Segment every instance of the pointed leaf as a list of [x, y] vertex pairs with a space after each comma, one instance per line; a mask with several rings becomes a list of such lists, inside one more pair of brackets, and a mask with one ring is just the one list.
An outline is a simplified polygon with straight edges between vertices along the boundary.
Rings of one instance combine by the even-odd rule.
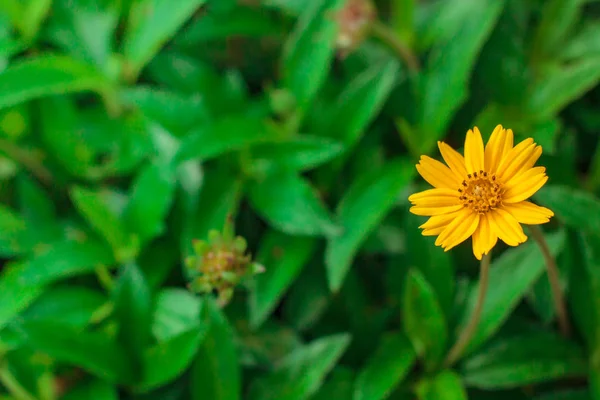
[[207, 325], [199, 326], [171, 338], [167, 341], [161, 342], [146, 351], [143, 358], [143, 377], [141, 383], [135, 387], [137, 392], [146, 392], [163, 385], [171, 381], [182, 374], [186, 368], [190, 365], [207, 331]]
[[122, 271], [116, 283], [112, 294], [115, 316], [119, 324], [119, 338], [121, 343], [125, 345], [133, 359], [139, 359], [147, 345], [150, 343], [152, 299], [150, 290], [145, 279], [138, 266], [133, 262], [123, 267]]
[[53, 322], [30, 321], [19, 324], [19, 329], [25, 336], [28, 344], [33, 348], [48, 355], [56, 360], [80, 367], [94, 375], [112, 383], [123, 383], [128, 384], [133, 381], [134, 368], [124, 349], [114, 342], [104, 333], [83, 332], [68, 325]]
[[[507, 251], [492, 263], [489, 279], [490, 284], [487, 293], [479, 325], [467, 349], [467, 353], [476, 349], [498, 330], [510, 315], [523, 297], [544, 272], [545, 268], [544, 261], [538, 246], [531, 241], [516, 248]], [[479, 286], [478, 282], [472, 288], [468, 297], [466, 307], [457, 331], [458, 332], [466, 325], [475, 307]], [[562, 251], [565, 239], [564, 231], [545, 236], [554, 257]]]
[[355, 255], [364, 241], [381, 221], [394, 205], [397, 197], [403, 188], [407, 186], [414, 174], [414, 165], [404, 160], [388, 163], [383, 169], [371, 172], [357, 179], [347, 191], [338, 205], [336, 211], [338, 220], [343, 230], [341, 235], [329, 238], [325, 255], [329, 288], [334, 291], [339, 290], [352, 263]]
[[305, 346], [298, 349], [281, 361], [275, 370], [267, 376], [254, 382], [249, 395], [249, 400], [276, 400], [284, 398], [290, 400], [302, 400], [307, 399], [318, 390], [322, 383], [326, 374], [332, 369], [347, 347], [351, 339], [345, 333], [318, 339]]
[[28, 101], [33, 99], [55, 94], [86, 91], [107, 92], [110, 88], [104, 77], [88, 65], [64, 56], [51, 55], [30, 58], [13, 65], [0, 74], [0, 109]]
[[176, 181], [175, 174], [171, 167], [162, 163], [155, 163], [149, 165], [141, 171], [134, 181], [129, 201], [124, 212], [124, 219], [129, 231], [137, 233], [142, 244], [163, 233], [165, 228], [166, 218], [171, 206], [174, 194]]
[[405, 285], [403, 303], [403, 321], [404, 331], [410, 340], [418, 355], [424, 358], [426, 365], [430, 367], [440, 361], [445, 352], [448, 336], [448, 330], [444, 316], [434, 292], [432, 288], [424, 278], [422, 274], [416, 270], [411, 270], [408, 274]]
[[272, 173], [262, 180], [253, 182], [249, 188], [250, 201], [258, 213], [264, 218], [275, 228], [283, 232], [294, 235], [335, 235], [338, 231], [322, 201], [318, 198], [315, 191], [308, 182], [293, 172]]
[[386, 399], [391, 392], [401, 383], [408, 373], [416, 360], [416, 356], [412, 345], [408, 338], [401, 334], [397, 333], [391, 333], [384, 337], [379, 344], [377, 349], [367, 362], [365, 366], [359, 374], [355, 383], [354, 400], [379, 400]]
[[314, 0], [307, 3], [298, 20], [295, 28], [285, 44], [282, 64], [284, 85], [294, 94], [298, 103], [303, 107], [309, 104], [327, 77], [335, 53], [336, 41], [338, 33], [338, 25], [332, 16], [344, 2], [339, 0]]
[[209, 323], [209, 330], [198, 351], [191, 373], [192, 381], [191, 392], [193, 400], [211, 399], [218, 400], [241, 400], [241, 376], [234, 338], [234, 331], [221, 311], [212, 300], [205, 302]]
[[513, 388], [521, 387], [527, 385], [571, 378], [585, 378], [588, 370], [587, 361], [581, 348], [574, 343], [545, 332], [534, 332], [511, 338], [500, 338], [485, 348], [482, 352], [471, 357], [465, 361], [462, 373], [465, 383], [469, 386], [490, 390]]
[[314, 239], [303, 237], [292, 237], [275, 231], [271, 231], [261, 239], [262, 244], [255, 259], [266, 267], [266, 271], [256, 277], [250, 299], [250, 323], [255, 329], [263, 323], [274, 309], [289, 287], [293, 282], [314, 252], [316, 243]]
[[358, 142], [371, 121], [377, 116], [394, 87], [399, 75], [399, 64], [395, 61], [377, 64], [369, 68], [353, 79], [345, 90], [339, 96], [330, 113], [330, 122], [324, 130], [323, 134], [330, 136], [343, 142], [350, 146]]
[[447, 370], [441, 372], [435, 377], [421, 381], [418, 385], [416, 391], [419, 400], [467, 400], [467, 393], [461, 382], [460, 379], [454, 372]]
[[182, 0], [175, 3], [168, 0], [134, 0], [132, 6], [124, 39], [123, 54], [131, 64], [132, 76], [136, 76], [139, 72], [194, 13], [200, 6], [204, 4], [206, 0]]

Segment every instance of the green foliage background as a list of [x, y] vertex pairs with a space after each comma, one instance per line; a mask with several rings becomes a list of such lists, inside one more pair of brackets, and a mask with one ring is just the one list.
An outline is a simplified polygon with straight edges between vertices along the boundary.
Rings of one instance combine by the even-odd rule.
[[[335, 17], [345, 0], [1, 0], [0, 5], [0, 253], [0, 399], [281, 400], [475, 399], [600, 400], [600, 74], [600, 3], [593, 0], [380, 0], [376, 5], [380, 22], [420, 60], [414, 70], [380, 37], [367, 37], [356, 50], [341, 58], [335, 46], [340, 27]], [[462, 360], [447, 370], [440, 363], [473, 309], [477, 286], [477, 265], [468, 243], [446, 254], [417, 230], [423, 219], [408, 214], [407, 195], [426, 186], [413, 168], [420, 154], [436, 156], [438, 139], [461, 148], [466, 130], [477, 124], [486, 137], [497, 123], [514, 130], [518, 140], [531, 136], [545, 148], [540, 164], [547, 166], [550, 183], [534, 197], [557, 214], [544, 229], [560, 268], [574, 332], [566, 339], [558, 331], [543, 260], [533, 241], [512, 250], [499, 245], [494, 253], [490, 290], [476, 336]], [[228, 214], [235, 215], [236, 233], [246, 238], [254, 255], [268, 270], [237, 290], [232, 302], [221, 310], [213, 300], [189, 293], [183, 260], [192, 253], [192, 238], [205, 239], [209, 230], [222, 228]]]

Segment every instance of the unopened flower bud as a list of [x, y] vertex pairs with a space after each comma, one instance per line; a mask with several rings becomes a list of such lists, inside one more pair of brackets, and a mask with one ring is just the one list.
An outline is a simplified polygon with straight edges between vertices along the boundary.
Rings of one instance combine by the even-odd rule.
[[228, 221], [222, 233], [215, 230], [211, 231], [208, 236], [208, 241], [197, 240], [193, 242], [194, 255], [186, 259], [185, 263], [192, 279], [189, 289], [201, 293], [211, 293], [216, 292], [218, 296], [218, 302], [223, 306], [227, 304], [231, 298], [235, 287], [248, 277], [264, 271], [264, 267], [251, 261], [251, 256], [246, 253], [247, 244], [244, 238], [233, 236], [232, 222]]
[[369, 32], [370, 27], [376, 16], [376, 11], [374, 6], [370, 0], [348, 0], [343, 7], [337, 14], [337, 21], [339, 25], [339, 31], [337, 39], [337, 46], [340, 54], [344, 56], [358, 48], [366, 38]]

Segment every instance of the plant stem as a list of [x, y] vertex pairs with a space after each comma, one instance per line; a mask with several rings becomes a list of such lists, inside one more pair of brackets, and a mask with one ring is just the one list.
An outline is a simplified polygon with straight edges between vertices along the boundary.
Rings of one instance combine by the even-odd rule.
[[561, 333], [565, 336], [569, 336], [571, 331], [570, 325], [567, 312], [566, 304], [560, 284], [560, 277], [558, 268], [554, 258], [551, 253], [551, 252], [540, 227], [536, 225], [528, 226], [533, 238], [539, 246], [545, 261], [547, 269], [547, 274], [551, 289], [555, 310], [556, 312]]
[[445, 366], [449, 366], [456, 362], [463, 353], [467, 347], [474, 334], [479, 323], [482, 312], [489, 283], [489, 273], [491, 258], [491, 252], [482, 257], [480, 264], [480, 271], [479, 290], [475, 308], [465, 328], [461, 333], [458, 339], [450, 350], [444, 362]]
[[11, 395], [17, 400], [36, 400], [18, 381], [10, 371], [7, 365], [5, 363], [0, 369], [0, 381]]
[[51, 184], [53, 177], [49, 170], [36, 158], [26, 151], [23, 150], [12, 142], [6, 139], [0, 138], [0, 152], [3, 153], [18, 163], [22, 164], [26, 168], [30, 170], [37, 178], [45, 184]]
[[419, 61], [412, 51], [399, 37], [399, 36], [383, 23], [379, 21], [375, 21], [371, 27], [371, 32], [372, 36], [378, 39], [385, 44], [397, 54], [399, 58], [403, 60], [410, 72], [415, 73], [419, 71]]

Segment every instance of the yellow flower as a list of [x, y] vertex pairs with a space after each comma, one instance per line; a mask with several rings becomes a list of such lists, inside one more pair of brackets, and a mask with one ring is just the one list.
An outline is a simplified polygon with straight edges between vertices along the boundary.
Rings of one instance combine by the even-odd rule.
[[435, 243], [448, 251], [472, 236], [473, 253], [479, 260], [493, 248], [499, 238], [510, 246], [515, 246], [528, 240], [520, 224], [544, 224], [554, 215], [551, 210], [536, 205], [526, 200], [541, 188], [547, 180], [544, 167], [533, 167], [543, 151], [530, 137], [513, 147], [513, 132], [497, 125], [484, 149], [481, 133], [477, 127], [467, 132], [464, 149], [464, 157], [445, 143], [437, 142], [441, 153], [448, 166], [427, 156], [422, 156], [416, 168], [423, 178], [435, 188], [411, 195], [408, 200], [414, 205], [410, 210], [413, 214], [431, 217], [421, 227], [425, 236], [438, 236]]

